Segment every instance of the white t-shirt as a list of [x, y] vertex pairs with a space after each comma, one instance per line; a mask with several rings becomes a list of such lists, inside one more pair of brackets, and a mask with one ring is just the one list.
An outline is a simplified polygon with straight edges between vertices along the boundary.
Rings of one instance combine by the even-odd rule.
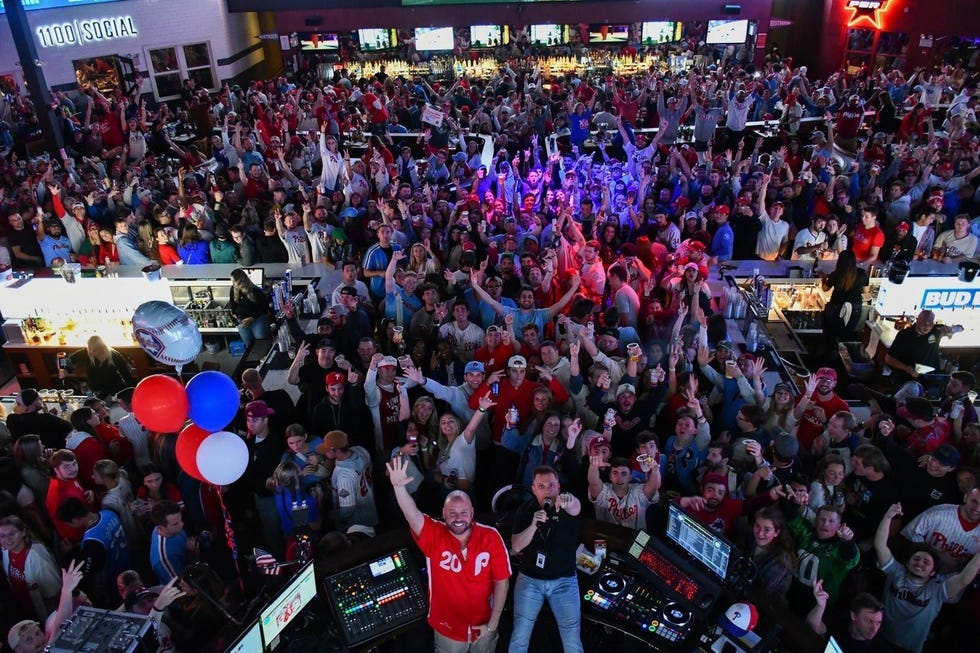
[[769, 261], [774, 261], [779, 258], [780, 248], [783, 242], [788, 238], [789, 228], [789, 223], [781, 220], [777, 221], [772, 220], [764, 210], [761, 215], [762, 223], [762, 228], [758, 234], [757, 239], [756, 253], [761, 259]]
[[965, 530], [959, 515], [959, 506], [955, 504], [941, 504], [929, 508], [914, 518], [902, 531], [902, 535], [911, 542], [924, 543], [935, 549], [947, 553], [958, 560], [961, 564], [965, 564], [975, 554], [980, 550], [980, 525], [974, 525], [971, 530]]
[[448, 477], [454, 469], [458, 472], [456, 478], [473, 482], [475, 478], [475, 462], [476, 456], [475, 437], [472, 443], [468, 443], [461, 432], [449, 449], [449, 455], [438, 463], [440, 473]]

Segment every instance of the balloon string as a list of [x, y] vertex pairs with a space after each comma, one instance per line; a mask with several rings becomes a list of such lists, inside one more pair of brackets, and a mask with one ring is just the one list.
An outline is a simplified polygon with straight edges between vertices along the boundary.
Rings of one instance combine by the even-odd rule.
[[225, 533], [226, 541], [230, 550], [239, 582], [240, 588], [244, 595], [245, 589], [240, 567], [237, 542], [233, 528], [230, 513], [227, 508], [223, 498], [224, 492], [220, 486], [214, 486], [216, 487], [225, 527]]

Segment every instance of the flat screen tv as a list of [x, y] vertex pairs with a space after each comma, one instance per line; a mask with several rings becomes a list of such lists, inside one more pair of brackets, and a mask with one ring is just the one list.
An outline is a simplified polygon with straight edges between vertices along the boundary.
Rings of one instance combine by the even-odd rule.
[[339, 35], [336, 33], [307, 33], [300, 36], [300, 43], [302, 51], [333, 51], [339, 49]]
[[508, 26], [494, 25], [474, 25], [470, 27], [470, 47], [476, 49], [496, 47], [502, 45], [506, 45], [509, 41]]
[[568, 41], [568, 34], [566, 26], [555, 24], [535, 24], [530, 26], [530, 40], [533, 45], [550, 46], [563, 44]]
[[357, 31], [359, 46], [361, 51], [377, 51], [391, 49], [397, 45], [397, 38], [393, 29], [382, 29], [370, 28], [368, 29], [358, 29]]
[[705, 41], [708, 44], [741, 44], [745, 42], [748, 36], [749, 20], [734, 20], [730, 21], [720, 20], [712, 20], [708, 22], [707, 35]]
[[681, 23], [673, 21], [661, 21], [657, 22], [646, 22], [642, 23], [641, 37], [641, 44], [647, 46], [673, 42], [681, 40], [681, 35], [682, 27]]
[[595, 45], [614, 44], [621, 45], [627, 43], [629, 39], [629, 26], [625, 24], [621, 25], [593, 24], [589, 26], [589, 45]]
[[452, 27], [440, 27], [436, 28], [415, 28], [415, 49], [421, 51], [449, 51], [454, 49], [454, 31]]

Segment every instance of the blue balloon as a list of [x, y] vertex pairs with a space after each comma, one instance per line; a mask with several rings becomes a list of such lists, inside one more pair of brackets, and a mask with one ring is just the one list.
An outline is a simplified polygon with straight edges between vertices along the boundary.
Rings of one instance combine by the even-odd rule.
[[238, 390], [233, 380], [225, 374], [217, 371], [205, 371], [197, 374], [188, 382], [186, 388], [189, 404], [188, 414], [193, 423], [207, 431], [220, 431], [232, 421], [238, 411], [239, 403]]

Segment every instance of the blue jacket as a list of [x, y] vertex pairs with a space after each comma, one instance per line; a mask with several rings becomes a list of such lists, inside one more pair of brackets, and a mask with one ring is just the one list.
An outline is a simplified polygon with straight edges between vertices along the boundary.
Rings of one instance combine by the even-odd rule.
[[211, 264], [211, 259], [209, 246], [206, 241], [198, 240], [185, 245], [179, 244], [177, 248], [179, 255], [185, 264]]

